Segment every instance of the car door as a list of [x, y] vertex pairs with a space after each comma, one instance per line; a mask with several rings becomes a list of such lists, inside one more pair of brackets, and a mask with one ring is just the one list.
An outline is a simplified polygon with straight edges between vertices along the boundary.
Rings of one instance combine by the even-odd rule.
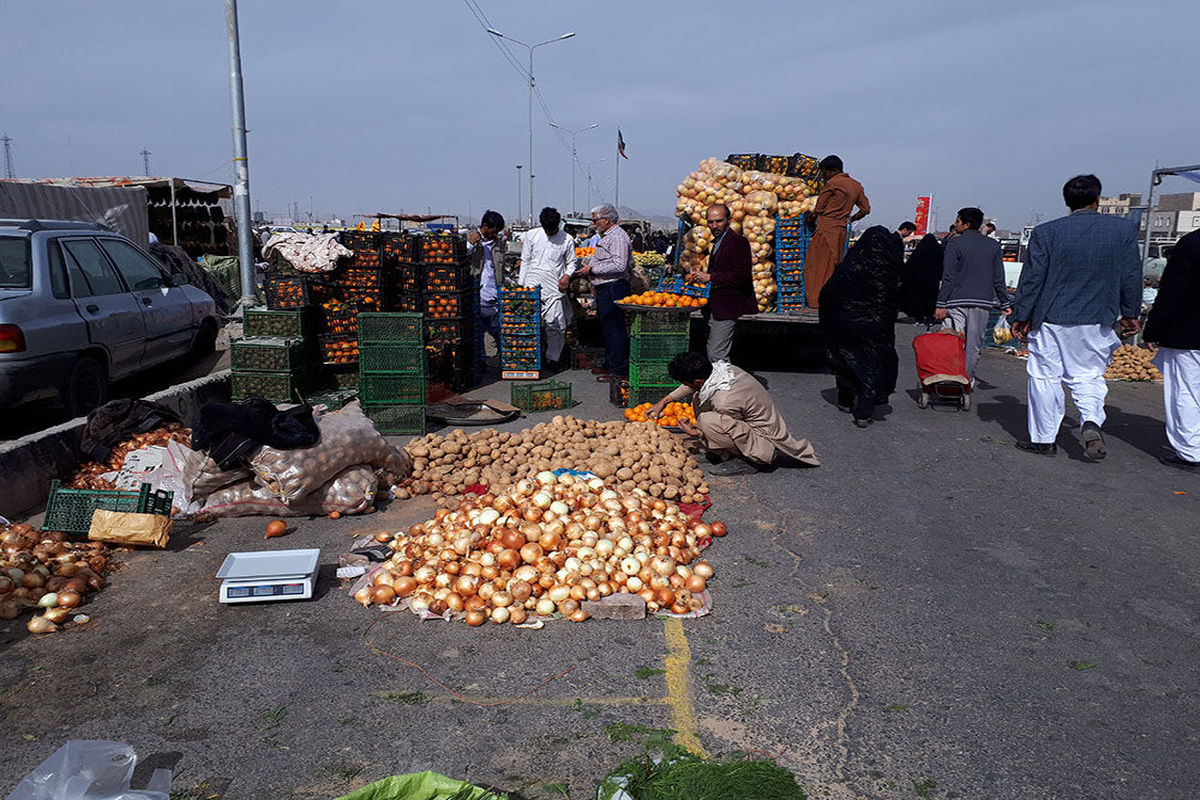
[[72, 298], [79, 313], [87, 323], [89, 340], [104, 347], [109, 353], [109, 374], [112, 379], [137, 371], [140, 367], [145, 346], [145, 329], [141, 303], [125, 288], [111, 263], [94, 238], [61, 238], [62, 248], [70, 281]]
[[194, 307], [183, 287], [168, 286], [168, 274], [159, 264], [143, 254], [128, 242], [118, 239], [100, 238], [101, 246], [111, 259], [133, 295], [141, 305], [145, 328], [146, 347], [142, 357], [142, 364], [149, 365], [185, 354], [191, 345], [195, 330]]

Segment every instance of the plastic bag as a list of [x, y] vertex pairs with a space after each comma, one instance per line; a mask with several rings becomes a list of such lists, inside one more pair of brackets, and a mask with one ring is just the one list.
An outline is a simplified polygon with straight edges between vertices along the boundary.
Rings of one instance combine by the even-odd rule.
[[249, 469], [241, 468], [221, 470], [213, 459], [205, 454], [191, 449], [180, 443], [172, 441], [167, 445], [167, 458], [174, 468], [180, 475], [186, 501], [202, 503], [208, 495], [218, 490], [246, 480], [253, 475]]
[[335, 512], [345, 515], [358, 514], [372, 506], [378, 485], [374, 470], [369, 466], [359, 465], [346, 469], [311, 495], [286, 503], [270, 491], [251, 480], [222, 489], [209, 496], [199, 513], [216, 517], [259, 515], [264, 516], [306, 516], [325, 515]]
[[[773, 192], [761, 190], [748, 193], [743, 200], [743, 207], [747, 217], [755, 216], [774, 217], [779, 200]], [[745, 219], [742, 224], [745, 225]]]
[[999, 319], [993, 330], [993, 338], [996, 343], [1001, 344], [1012, 340], [1013, 336], [1006, 315], [1002, 315]]
[[300, 498], [313, 493], [324, 484], [351, 466], [364, 465], [386, 470], [394, 476], [405, 477], [411, 470], [411, 462], [406, 453], [390, 445], [363, 413], [360, 404], [356, 401], [347, 405], [338, 412], [324, 415], [317, 420], [321, 440], [311, 448], [284, 450], [264, 446], [251, 461], [256, 481], [289, 506]]
[[170, 770], [155, 769], [145, 790], [130, 789], [130, 783], [137, 760], [136, 754], [132, 747], [121, 742], [73, 740], [67, 742], [23, 779], [8, 796], [7, 800], [168, 800], [171, 780]]

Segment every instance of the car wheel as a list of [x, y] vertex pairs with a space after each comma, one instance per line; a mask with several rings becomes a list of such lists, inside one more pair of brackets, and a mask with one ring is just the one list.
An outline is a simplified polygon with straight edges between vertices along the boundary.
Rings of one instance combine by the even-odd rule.
[[217, 335], [217, 328], [215, 323], [211, 320], [205, 320], [197, 333], [191, 352], [192, 357], [197, 358], [205, 356], [215, 352]]
[[64, 402], [71, 418], [82, 417], [105, 403], [107, 399], [108, 378], [105, 366], [93, 357], [83, 355], [74, 365], [68, 378], [64, 393]]
[[965, 412], [970, 410], [971, 406], [971, 398], [970, 394], [963, 394], [960, 399], [960, 406], [961, 410]]

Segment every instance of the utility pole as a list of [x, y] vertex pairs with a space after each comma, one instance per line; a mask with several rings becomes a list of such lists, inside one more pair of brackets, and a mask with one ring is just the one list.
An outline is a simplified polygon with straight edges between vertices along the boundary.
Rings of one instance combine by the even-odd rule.
[[143, 158], [144, 169], [143, 174], [145, 176], [150, 176], [150, 165], [149, 158], [152, 153], [146, 147], [139, 153]]
[[244, 308], [255, 304], [254, 267], [250, 207], [248, 157], [247, 152], [244, 99], [236, 0], [225, 0], [225, 7], [230, 69], [231, 103], [232, 107], [235, 178], [234, 192], [234, 207], [238, 238], [238, 247], [242, 295], [240, 303]]
[[517, 192], [518, 206], [517, 219], [522, 221], [521, 190], [521, 175], [520, 171], [524, 165], [516, 165], [517, 175]]
[[0, 139], [4, 147], [5, 175], [7, 179], [13, 179], [16, 177], [11, 152], [11, 144], [13, 140], [5, 133]]

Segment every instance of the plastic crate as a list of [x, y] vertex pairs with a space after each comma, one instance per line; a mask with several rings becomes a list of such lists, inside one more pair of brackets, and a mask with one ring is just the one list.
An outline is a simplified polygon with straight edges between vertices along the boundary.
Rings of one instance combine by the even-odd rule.
[[630, 332], [633, 336], [648, 335], [660, 335], [665, 334], [687, 336], [690, 330], [690, 307], [674, 311], [657, 311], [635, 312]]
[[688, 297], [695, 297], [708, 298], [711, 288], [711, 283], [692, 283], [684, 282], [682, 290], [682, 294]]
[[345, 260], [345, 268], [379, 269], [383, 262], [380, 250], [366, 250], [364, 251], [355, 251], [352, 256]]
[[683, 278], [680, 276], [666, 276], [661, 279], [657, 287], [657, 291], [678, 294], [682, 293], [683, 287]]
[[680, 353], [689, 350], [689, 335], [642, 335], [631, 337], [630, 342], [630, 362], [646, 363], [655, 362], [668, 362]]
[[540, 336], [541, 330], [541, 318], [527, 319], [502, 318], [500, 324], [500, 331], [501, 337], [525, 337]]
[[462, 292], [431, 294], [427, 292], [423, 304], [423, 312], [427, 320], [436, 319], [460, 319], [471, 315], [473, 309], [470, 293]]
[[359, 357], [359, 347], [357, 337], [352, 335], [324, 335], [319, 338], [321, 361], [327, 365], [357, 364]]
[[777, 308], [780, 313], [787, 313], [805, 308], [806, 304], [805, 287], [803, 281], [796, 283], [777, 283]]
[[340, 232], [339, 237], [340, 243], [347, 248], [354, 252], [371, 251], [378, 251], [382, 243], [382, 236], [380, 232], [351, 230]]
[[392, 373], [377, 373], [360, 370], [359, 383], [359, 394], [365, 404], [390, 404], [401, 405], [424, 404], [426, 400], [426, 380], [423, 373], [408, 375]]
[[765, 172], [782, 175], [787, 172], [789, 165], [789, 156], [762, 155], [759, 160], [759, 170]]
[[572, 404], [572, 384], [553, 380], [548, 380], [534, 383], [512, 384], [510, 392], [510, 401], [512, 405], [525, 411], [535, 412], [570, 408]]
[[230, 368], [235, 371], [268, 372], [295, 372], [308, 366], [303, 340], [274, 337], [236, 340], [230, 346]]
[[603, 364], [606, 355], [603, 348], [584, 347], [580, 346], [575, 346], [571, 348], [571, 363], [573, 369], [586, 370], [600, 368]]
[[347, 267], [338, 271], [335, 275], [334, 282], [343, 289], [355, 288], [372, 289], [381, 289], [383, 285], [383, 270], [379, 268]]
[[419, 313], [385, 312], [365, 312], [358, 315], [358, 333], [360, 343], [375, 342], [399, 342], [420, 344], [423, 340], [423, 316]]
[[41, 530], [46, 531], [58, 531], [69, 534], [86, 535], [91, 527], [92, 514], [97, 508], [114, 511], [156, 514], [162, 516], [170, 516], [174, 492], [163, 490], [153, 490], [150, 484], [142, 483], [138, 491], [126, 490], [91, 490], [62, 488], [59, 480], [52, 480]]
[[246, 338], [262, 337], [307, 338], [313, 334], [313, 316], [308, 310], [302, 309], [285, 310], [245, 309], [243, 321], [243, 333]]
[[354, 364], [325, 366], [323, 385], [335, 391], [348, 391], [353, 389], [356, 393], [360, 384], [358, 367]]
[[474, 339], [478, 330], [473, 317], [445, 320], [435, 319], [426, 321], [424, 325], [425, 335], [425, 341], [432, 343], [446, 343], [463, 342]]
[[472, 289], [474, 281], [468, 264], [447, 264], [425, 263], [423, 269], [424, 291], [428, 294], [442, 294], [468, 291]]
[[305, 403], [310, 406], [325, 405], [331, 410], [335, 411], [340, 409], [345, 405], [359, 396], [356, 388], [347, 388], [322, 391], [318, 393], [310, 394], [304, 396]]
[[299, 309], [312, 305], [311, 281], [305, 277], [273, 275], [266, 278], [264, 288], [268, 309], [273, 310]]
[[322, 323], [322, 332], [326, 334], [339, 335], [351, 335], [356, 334], [358, 327], [358, 302], [327, 301], [321, 305], [319, 312]]
[[785, 175], [803, 179], [812, 187], [818, 189], [823, 185], [824, 181], [820, 171], [818, 159], [801, 153], [797, 153], [788, 159], [788, 165]]
[[662, 399], [679, 387], [679, 383], [673, 383], [657, 385], [638, 385], [630, 383], [626, 407], [635, 407], [644, 403], [655, 403]]
[[392, 233], [383, 233], [380, 249], [385, 266], [391, 264], [413, 260], [413, 237], [406, 233]]
[[672, 379], [668, 371], [669, 362], [665, 361], [639, 362], [631, 359], [629, 366], [629, 381], [631, 385], [639, 386], [644, 385], [663, 385], [672, 383]]
[[404, 374], [423, 374], [425, 369], [424, 345], [420, 342], [363, 342], [359, 341], [358, 352], [360, 370], [364, 372], [378, 372]]
[[231, 374], [231, 399], [240, 400], [253, 396], [262, 397], [270, 401], [280, 403], [301, 403], [302, 395], [312, 386], [307, 372], [297, 373], [273, 372], [240, 372], [236, 371]]
[[393, 312], [412, 313], [422, 314], [423, 306], [423, 299], [418, 292], [407, 293], [406, 291], [394, 294], [389, 300], [388, 305], [389, 310]]
[[454, 234], [428, 234], [418, 238], [419, 250], [415, 253], [414, 258], [428, 264], [457, 264], [466, 257], [466, 241], [461, 237]]
[[399, 262], [384, 270], [388, 284], [393, 291], [402, 292], [420, 293], [424, 291], [424, 271], [422, 265], [410, 262]]
[[352, 302], [357, 304], [359, 312], [376, 312], [385, 310], [385, 294], [381, 288], [354, 287], [346, 287], [341, 290], [342, 299], [346, 302]]
[[362, 408], [366, 416], [371, 419], [379, 433], [386, 435], [421, 434], [426, 432], [425, 405], [402, 405], [382, 404], [378, 405], [364, 404]]
[[731, 154], [724, 160], [744, 170], [753, 170], [757, 168], [759, 154]]

